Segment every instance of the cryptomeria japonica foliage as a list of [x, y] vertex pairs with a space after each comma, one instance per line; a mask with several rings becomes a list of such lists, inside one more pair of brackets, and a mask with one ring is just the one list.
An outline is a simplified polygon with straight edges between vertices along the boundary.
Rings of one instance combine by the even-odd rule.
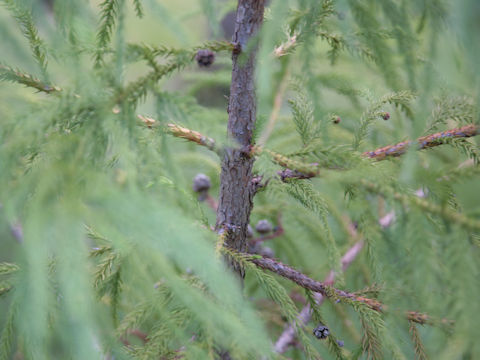
[[480, 53], [479, 29], [480, 9], [475, 1], [412, 0], [170, 1], [148, 0], [57, 1], [0, 0], [0, 359], [472, 359], [480, 356], [480, 264], [480, 206], [478, 150], [480, 84], [475, 65]]

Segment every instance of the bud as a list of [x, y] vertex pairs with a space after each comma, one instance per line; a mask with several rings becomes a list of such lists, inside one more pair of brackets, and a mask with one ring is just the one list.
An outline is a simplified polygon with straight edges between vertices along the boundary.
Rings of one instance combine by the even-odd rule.
[[380, 114], [380, 115], [382, 118], [382, 119], [386, 121], [387, 120], [390, 118], [390, 114], [388, 112], [382, 111]]
[[198, 50], [197, 55], [196, 53], [195, 59], [200, 67], [208, 67], [214, 63], [215, 59], [215, 54], [213, 51], [206, 49], [201, 49], [203, 50]]
[[260, 220], [257, 224], [255, 229], [256, 229], [257, 232], [263, 235], [264, 234], [266, 234], [272, 231], [272, 226], [268, 220]]
[[323, 324], [319, 324], [313, 331], [314, 336], [318, 338], [319, 339], [324, 339], [328, 337], [329, 333], [329, 329], [325, 326]]
[[211, 182], [209, 177], [206, 174], [198, 173], [193, 180], [192, 188], [195, 192], [199, 193], [198, 199], [201, 201], [205, 200], [208, 194], [208, 190], [209, 190], [211, 186]]

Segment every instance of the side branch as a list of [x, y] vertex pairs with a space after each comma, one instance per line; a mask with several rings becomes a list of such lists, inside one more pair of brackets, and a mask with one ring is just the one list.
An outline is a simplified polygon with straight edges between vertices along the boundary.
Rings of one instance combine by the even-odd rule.
[[[204, 146], [213, 151], [216, 151], [215, 142], [214, 140], [201, 134], [201, 133], [173, 124], [167, 124], [167, 131], [173, 135], [173, 136], [185, 139], [189, 141], [197, 143], [199, 145]], [[142, 119], [143, 117], [139, 118]]]
[[321, 294], [327, 297], [342, 298], [351, 300], [363, 303], [372, 309], [381, 312], [385, 306], [376, 300], [363, 297], [341, 290], [333, 288], [326, 284], [312, 279], [306, 275], [294, 269], [289, 266], [270, 258], [251, 257], [246, 259], [263, 269], [271, 271], [296, 283], [302, 287]]
[[35, 89], [39, 91], [39, 92], [43, 92], [48, 94], [57, 92], [61, 91], [61, 88], [46, 83], [35, 77], [34, 76], [16, 69], [0, 64], [0, 80], [8, 81], [21, 84]]
[[[441, 132], [418, 138], [416, 141], [406, 141], [380, 148], [373, 151], [364, 152], [362, 155], [366, 157], [378, 160], [384, 160], [390, 157], [397, 157], [405, 153], [411, 145], [418, 144], [418, 150], [434, 147], [446, 143], [446, 139], [474, 137], [480, 133], [480, 126], [472, 124], [461, 127]], [[284, 170], [278, 173], [282, 180], [293, 178], [300, 179], [308, 179], [319, 175], [319, 167], [317, 163], [305, 163], [288, 157], [270, 150], [257, 146], [252, 146], [248, 152], [251, 155], [259, 155], [263, 152], [268, 153], [271, 157], [272, 161], [285, 168]], [[183, 138], [209, 148], [214, 151], [217, 151], [214, 140], [194, 131], [172, 124], [168, 124], [169, 132], [174, 136]]]
[[363, 155], [378, 160], [383, 160], [388, 157], [396, 157], [405, 153], [409, 147], [415, 144], [418, 144], [418, 149], [424, 149], [429, 148], [443, 144], [445, 139], [460, 138], [472, 137], [478, 135], [480, 131], [480, 127], [474, 124], [470, 124], [462, 127], [436, 133], [418, 138], [416, 141], [406, 141], [393, 145], [386, 146], [372, 151], [363, 152]]
[[[295, 324], [289, 323], [276, 341], [274, 348], [277, 353], [284, 353], [288, 348], [296, 336]], [[345, 253], [341, 260], [342, 267], [342, 271], [345, 271], [350, 265], [360, 252], [364, 245], [364, 240], [359, 240]], [[299, 324], [306, 325], [310, 320], [312, 314], [310, 305], [308, 302], [298, 315], [297, 318]], [[335, 277], [335, 273], [332, 269], [325, 279], [324, 283], [329, 284], [333, 284]], [[314, 293], [314, 296], [317, 306], [321, 305], [326, 298], [320, 293]]]
[[[312, 279], [306, 275], [296, 270], [289, 266], [270, 258], [259, 257], [246, 254], [240, 254], [245, 256], [245, 260], [249, 261], [253, 263], [264, 270], [268, 270], [294, 282], [304, 288], [321, 294], [326, 297], [336, 299], [340, 299], [350, 303], [361, 303], [378, 312], [385, 312], [388, 308], [379, 301], [354, 294], [349, 292], [334, 288], [324, 283]], [[434, 319], [425, 314], [409, 311], [404, 314], [407, 320], [422, 324], [433, 323]], [[448, 320], [442, 320], [442, 322], [448, 323]]]
[[480, 221], [474, 218], [471, 218], [459, 212], [453, 211], [446, 207], [433, 203], [421, 198], [413, 196], [410, 196], [394, 192], [387, 188], [383, 188], [377, 184], [361, 179], [358, 183], [370, 192], [391, 196], [405, 206], [412, 205], [428, 212], [440, 216], [464, 227], [471, 230], [478, 231], [480, 230]]

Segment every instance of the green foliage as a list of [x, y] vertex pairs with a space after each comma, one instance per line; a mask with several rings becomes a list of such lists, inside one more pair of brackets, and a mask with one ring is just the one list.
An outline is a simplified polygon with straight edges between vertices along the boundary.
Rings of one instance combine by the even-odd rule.
[[[306, 298], [312, 310], [313, 315], [312, 317], [315, 324], [320, 324], [327, 325], [327, 324], [317, 304], [311, 291], [306, 290]], [[336, 359], [345, 359], [346, 357], [339, 345], [339, 341], [332, 332], [331, 328], [329, 328], [329, 334], [326, 340], [330, 352], [335, 355]]]
[[429, 134], [437, 130], [439, 126], [445, 124], [450, 121], [454, 121], [459, 126], [462, 124], [475, 122], [477, 116], [476, 112], [476, 108], [471, 98], [463, 96], [459, 97], [449, 97], [444, 95], [440, 99], [436, 100], [434, 109], [432, 111], [431, 119], [428, 128], [425, 132], [425, 134]]
[[47, 65], [47, 55], [44, 41], [39, 36], [38, 31], [34, 23], [31, 13], [13, 0], [2, 0], [2, 2], [7, 9], [11, 12], [18, 24], [24, 37], [28, 40], [32, 54], [39, 67], [43, 77], [46, 77]]
[[415, 359], [422, 360], [427, 360], [428, 358], [427, 354], [426, 354], [424, 346], [420, 337], [420, 335], [416, 325], [414, 322], [410, 322], [410, 331], [415, 350]]
[[133, 0], [133, 2], [135, 9], [136, 15], [140, 18], [142, 18], [144, 15], [144, 11], [141, 0]]
[[315, 214], [320, 218], [320, 226], [325, 238], [330, 268], [334, 270], [337, 274], [337, 280], [341, 285], [343, 282], [343, 278], [340, 261], [340, 254], [328, 222], [327, 216], [329, 212], [328, 207], [325, 201], [308, 183], [297, 181], [291, 182], [287, 185], [287, 192], [309, 210]]
[[[214, 199], [218, 197], [223, 146], [231, 146], [226, 126], [233, 44], [223, 37], [225, 15], [236, 8], [236, 1], [194, 0], [161, 3], [153, 0], [55, 1], [52, 9], [38, 1], [0, 0], [0, 147], [0, 359], [179, 359], [218, 359], [226, 350], [234, 359], [426, 359], [474, 358], [480, 352], [479, 263], [480, 250], [478, 137], [442, 139], [441, 146], [416, 152], [414, 144], [403, 156], [382, 161], [366, 158], [361, 152], [469, 124], [478, 124], [479, 80], [475, 67], [479, 49], [476, 1], [365, 1], [295, 0], [268, 4], [263, 31], [254, 39], [259, 48], [257, 59], [258, 98], [254, 173], [266, 188], [255, 195], [249, 224], [254, 228], [257, 220], [268, 219], [277, 229], [268, 235], [254, 233], [256, 254], [242, 255], [223, 249], [247, 271], [243, 286], [214, 250], [222, 241], [215, 232]], [[248, 258], [268, 254], [319, 281], [334, 271], [336, 288], [382, 302], [382, 313], [355, 298], [341, 297], [328, 286], [330, 300], [319, 306], [310, 290], [303, 293], [298, 285], [257, 268]], [[168, 123], [180, 124], [216, 140], [217, 154], [190, 142], [173, 138], [165, 129]], [[192, 178], [200, 172], [211, 178], [210, 207], [192, 191]], [[274, 353], [272, 346], [287, 324], [294, 324], [296, 337], [284, 355]], [[209, 67], [199, 67], [195, 58], [200, 49], [215, 51], [215, 62]], [[313, 337], [310, 330], [320, 323], [328, 325], [331, 335], [322, 341]], [[405, 320], [406, 310], [429, 314], [424, 326]], [[278, 171], [287, 168], [313, 178], [279, 180]], [[344, 264], [340, 256], [360, 242], [364, 248]], [[312, 321], [304, 326], [296, 316], [309, 303]], [[142, 122], [138, 115], [154, 119], [151, 125]], [[386, 214], [394, 214], [389, 223], [384, 223]]]
[[370, 100], [371, 104], [367, 110], [363, 113], [360, 121], [360, 125], [356, 131], [354, 141], [352, 146], [354, 150], [358, 149], [361, 143], [367, 137], [369, 128], [375, 120], [381, 119], [386, 112], [381, 108], [387, 104], [392, 104], [399, 107], [410, 117], [412, 117], [412, 112], [408, 103], [414, 99], [414, 95], [407, 91], [402, 91], [402, 92], [387, 94], [382, 97], [378, 100]]
[[42, 92], [49, 93], [61, 90], [57, 87], [53, 86], [43, 82], [39, 79], [18, 69], [16, 70], [10, 67], [0, 64], [0, 81], [9, 81], [14, 83], [18, 83], [35, 89]]
[[296, 128], [296, 129], [300, 136], [304, 146], [311, 142], [316, 135], [316, 131], [314, 123], [312, 104], [307, 97], [305, 93], [301, 91], [300, 84], [298, 87], [300, 91], [297, 91], [297, 98], [293, 100], [289, 100], [289, 103], [292, 110], [293, 118]]
[[118, 14], [120, 3], [120, 1], [116, 0], [105, 0], [100, 4], [101, 10], [100, 24], [97, 36], [97, 41], [98, 47], [105, 47], [111, 39], [112, 34]]

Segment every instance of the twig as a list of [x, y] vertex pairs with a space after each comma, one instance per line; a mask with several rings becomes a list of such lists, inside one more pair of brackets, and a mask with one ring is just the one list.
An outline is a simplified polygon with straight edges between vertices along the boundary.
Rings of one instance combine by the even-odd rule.
[[57, 92], [61, 91], [61, 88], [44, 82], [34, 76], [16, 69], [0, 64], [0, 80], [4, 80], [19, 83], [37, 90], [48, 94]]
[[[358, 255], [364, 246], [364, 240], [360, 239], [355, 224], [349, 219], [345, 217], [344, 221], [347, 231], [352, 239], [358, 239], [354, 244], [343, 256], [341, 260], [342, 267], [342, 271], [346, 271], [350, 265]], [[294, 340], [296, 332], [294, 327], [292, 324], [288, 324], [278, 339], [275, 345], [275, 351], [278, 353], [284, 353], [288, 347]], [[307, 304], [301, 311], [297, 317], [298, 323], [304, 325], [305, 325], [309, 322], [312, 315], [310, 304]], [[333, 284], [335, 279], [335, 273], [332, 269], [325, 279], [324, 284]], [[326, 298], [320, 293], [314, 293], [315, 301], [319, 307]], [[382, 217], [379, 222], [382, 227]]]
[[206, 204], [207, 203], [210, 208], [216, 212], [218, 207], [218, 203], [215, 199], [214, 197], [213, 197], [209, 194], [208, 193], [205, 199]]
[[132, 335], [138, 338], [139, 339], [145, 344], [149, 341], [148, 336], [147, 334], [138, 329], [133, 329], [127, 331], [126, 335], [121, 337], [120, 340], [125, 346], [129, 346], [131, 345], [127, 338], [128, 335]]
[[[284, 353], [290, 345], [294, 341], [296, 332], [294, 327], [289, 323], [280, 336], [275, 344], [274, 348], [277, 353]], [[359, 240], [345, 253], [341, 260], [342, 266], [342, 271], [346, 270], [354, 260], [360, 252], [364, 245], [363, 240]], [[308, 323], [311, 317], [311, 309], [310, 304], [307, 304], [301, 311], [297, 317], [298, 323], [305, 325]], [[324, 283], [332, 283], [335, 277], [335, 273], [332, 269], [325, 279]], [[314, 293], [315, 300], [318, 305], [322, 304], [325, 298], [321, 293]]]
[[461, 213], [453, 211], [446, 207], [444, 207], [428, 201], [423, 198], [416, 196], [410, 196], [399, 193], [393, 192], [376, 184], [362, 179], [358, 183], [369, 191], [378, 194], [391, 195], [396, 200], [405, 206], [408, 205], [412, 205], [428, 212], [450, 220], [471, 230], [480, 230], [480, 221], [469, 217]]
[[363, 152], [363, 155], [378, 160], [382, 160], [388, 157], [396, 157], [404, 154], [411, 145], [418, 144], [418, 149], [424, 149], [440, 145], [444, 143], [444, 139], [453, 138], [463, 138], [475, 136], [479, 134], [479, 125], [471, 124], [462, 127], [436, 133], [418, 138], [416, 141], [406, 141], [393, 145], [386, 146], [372, 151]]
[[[419, 144], [418, 149], [425, 149], [444, 144], [444, 139], [461, 138], [465, 138], [475, 136], [480, 133], [479, 126], [473, 124], [421, 137], [415, 141], [406, 141], [380, 148], [373, 151], [364, 152], [362, 155], [379, 161], [391, 157], [397, 157], [405, 153], [410, 146], [416, 143]], [[243, 149], [243, 152], [252, 155], [259, 155], [263, 152], [268, 153], [274, 162], [286, 169], [277, 172], [282, 181], [295, 178], [298, 179], [306, 179], [315, 177], [319, 175], [319, 165], [316, 163], [305, 163], [301, 161], [295, 160], [283, 155], [259, 146], [253, 146], [248, 150]], [[205, 146], [216, 152], [215, 141], [195, 131], [191, 130], [172, 124], [168, 124], [169, 130], [172, 135], [192, 141], [200, 145]]]
[[372, 309], [381, 312], [386, 307], [376, 300], [355, 295], [355, 294], [331, 287], [327, 284], [315, 280], [289, 266], [270, 258], [251, 257], [251, 256], [246, 259], [263, 269], [271, 271], [298, 284], [299, 285], [304, 288], [315, 292], [320, 293], [324, 296], [348, 299], [357, 302], [363, 303]]
[[200, 133], [174, 124], [168, 124], [167, 129], [173, 136], [185, 139], [189, 141], [197, 143], [199, 145], [204, 146], [213, 151], [216, 151], [215, 145], [215, 141], [208, 137], [204, 136]]
[[261, 146], [265, 145], [273, 130], [275, 126], [279, 114], [283, 99], [287, 86], [287, 80], [290, 72], [287, 67], [284, 73], [282, 78], [277, 92], [275, 96], [274, 101], [273, 107], [267, 124], [258, 142], [259, 145]]

